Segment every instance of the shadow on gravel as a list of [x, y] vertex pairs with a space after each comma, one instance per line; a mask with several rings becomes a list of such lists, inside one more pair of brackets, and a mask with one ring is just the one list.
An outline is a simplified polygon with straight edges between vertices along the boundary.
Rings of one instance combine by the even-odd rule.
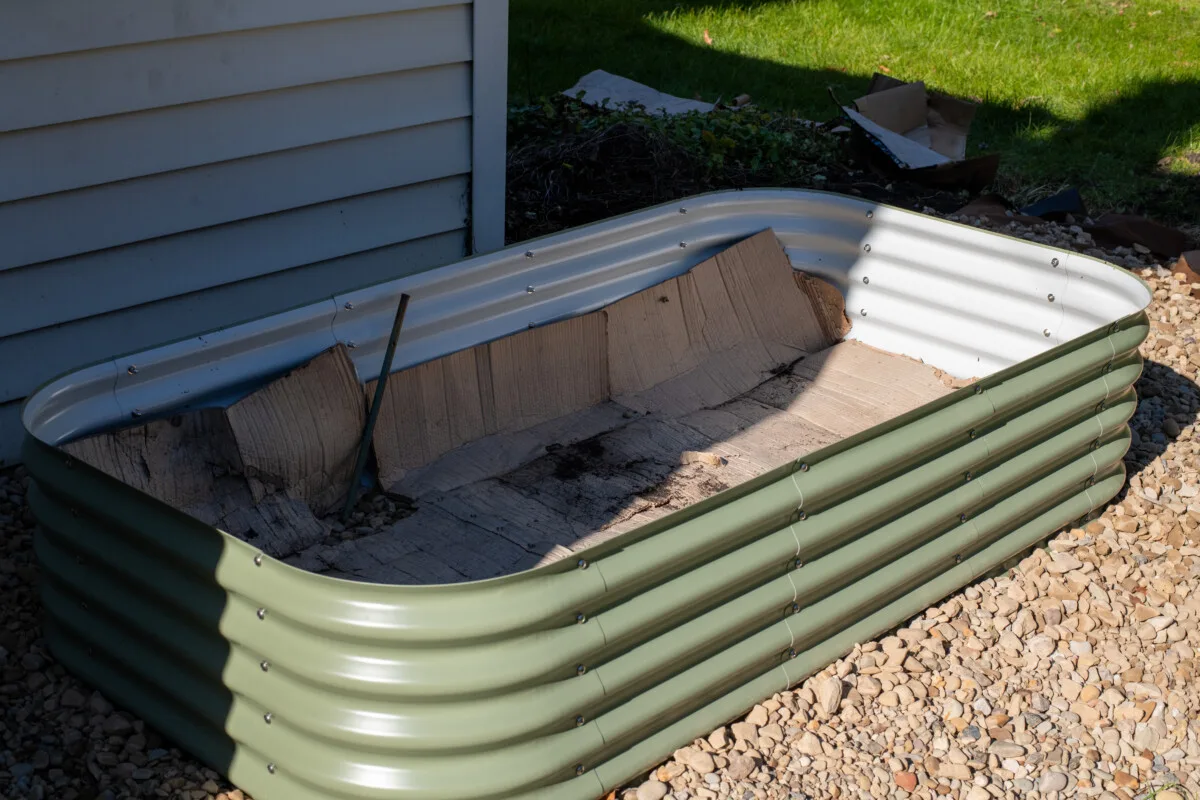
[[[1195, 382], [1166, 365], [1148, 358], [1145, 362], [1143, 374], [1136, 385], [1138, 396], [1138, 407], [1130, 423], [1133, 433], [1133, 442], [1125, 460], [1129, 479], [1146, 471], [1157, 458], [1165, 454], [1168, 447], [1180, 437], [1180, 431], [1200, 419], [1200, 389]], [[1129, 482], [1113, 502], [1118, 502], [1126, 496]]]

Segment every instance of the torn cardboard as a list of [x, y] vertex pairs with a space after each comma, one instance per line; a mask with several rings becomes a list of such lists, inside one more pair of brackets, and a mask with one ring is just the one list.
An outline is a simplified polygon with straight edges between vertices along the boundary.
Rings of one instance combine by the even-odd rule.
[[712, 104], [694, 100], [688, 100], [667, 94], [635, 81], [600, 70], [596, 70], [582, 77], [574, 86], [562, 93], [589, 106], [610, 109], [618, 109], [632, 104], [642, 106], [647, 113], [658, 116], [683, 114], [691, 112], [709, 113], [716, 107]]
[[964, 100], [927, 92], [923, 82], [906, 83], [876, 73], [865, 96], [842, 108], [854, 125], [886, 158], [885, 162], [907, 179], [934, 185], [980, 190], [994, 179], [999, 161], [998, 154], [966, 158], [967, 142], [977, 105]]

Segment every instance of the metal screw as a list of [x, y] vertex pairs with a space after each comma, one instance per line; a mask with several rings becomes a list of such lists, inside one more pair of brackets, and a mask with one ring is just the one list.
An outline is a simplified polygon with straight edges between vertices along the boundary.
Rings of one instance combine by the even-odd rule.
[[576, 764], [575, 771], [576, 775], [581, 775], [585, 773], [585, 768], [583, 764]]
[[1060, 262], [1058, 258], [1053, 258], [1051, 261], [1051, 266], [1057, 268], [1060, 264]]
[[688, 212], [687, 208], [680, 207], [679, 212], [681, 214], [687, 214]]
[[1055, 296], [1052, 294], [1048, 294], [1047, 297], [1048, 301], [1052, 303], [1055, 301]]
[[679, 247], [681, 248], [685, 248], [687, 247], [687, 243], [682, 241], [679, 243]]
[[968, 518], [967, 514], [963, 513], [961, 514], [960, 515], [960, 523], [964, 523], [967, 522]]
[[535, 292], [535, 287], [531, 285], [526, 287], [526, 290], [527, 294], [534, 294]]
[[344, 305], [345, 310], [353, 310], [354, 306], [355, 305], [351, 302], [347, 301]]
[[1091, 443], [1090, 448], [1093, 452], [1101, 447], [1101, 443], [1098, 438]]
[[973, 476], [972, 472], [968, 471], [964, 473], [964, 478], [967, 482], [972, 480], [974, 476]]
[[576, 727], [583, 726], [586, 722], [586, 718], [582, 715], [577, 715], [575, 719], [575, 723]]
[[1110, 326], [1110, 333], [1113, 334], [1117, 333], [1119, 330], [1119, 323], [1115, 322]]
[[977, 384], [974, 389], [974, 393], [978, 395], [983, 393], [984, 389], [982, 386]]
[[1101, 401], [1097, 406], [1097, 412], [1102, 412], [1105, 410], [1106, 406], [1105, 402]]
[[862, 280], [863, 284], [868, 284], [871, 282], [870, 281], [869, 277], [864, 276]]
[[798, 652], [795, 648], [791, 648], [788, 652], [788, 656], [793, 659], [798, 656]]
[[962, 555], [960, 554], [956, 554], [955, 557], [955, 563], [959, 565], [962, 561]]
[[793, 603], [791, 607], [792, 614], [793, 613], [798, 613], [800, 609], [800, 605], [797, 603]]
[[130, 365], [127, 369], [128, 375], [134, 375], [138, 374], [139, 370], [136, 365]]
[[587, 621], [587, 617], [583, 612], [576, 614], [576, 620], [577, 624], [583, 624]]
[[268, 672], [271, 666], [269, 661], [265, 660], [260, 662], [260, 667], [263, 672]]
[[809, 465], [805, 462], [801, 462], [798, 466], [798, 470], [801, 472], [807, 472], [809, 469]]
[[583, 570], [587, 569], [589, 565], [588, 561], [584, 559], [579, 559], [577, 562], [577, 568]]
[[975, 429], [971, 429], [969, 432], [969, 438], [973, 440], [977, 438], [978, 433]]
[[139, 418], [143, 415], [140, 409], [133, 409], [131, 413], [131, 418]]
[[577, 664], [576, 671], [577, 675], [581, 675], [585, 674], [587, 670], [586, 666], [582, 664]]
[[1089, 488], [1095, 485], [1095, 478], [1094, 476], [1087, 478], [1086, 484]]
[[357, 346], [356, 342], [352, 341], [346, 341], [345, 344], [348, 349], [355, 349]]
[[1044, 329], [1043, 333], [1044, 337], [1050, 338], [1051, 334], [1051, 330], [1049, 329]]
[[864, 252], [868, 252], [867, 253], [871, 252], [872, 248], [870, 244], [865, 244], [864, 247]]
[[534, 258], [534, 254], [533, 251], [526, 251], [524, 255], [525, 255], [525, 258], [530, 259]]
[[806, 520], [808, 516], [806, 511], [801, 510], [798, 514], [798, 520], [802, 521]]
[[267, 771], [271, 774], [275, 774], [276, 770], [276, 767], [274, 763], [269, 763], [266, 765]]
[[253, 559], [255, 566], [261, 566], [263, 562], [263, 558], [262, 554], [256, 554]]
[[866, 212], [866, 218], [870, 219], [874, 217], [874, 212], [870, 210]]
[[264, 720], [267, 725], [271, 724], [273, 720], [273, 715], [271, 712], [267, 712], [264, 716]]
[[1102, 374], [1107, 374], [1111, 373], [1112, 369], [1112, 364], [1110, 363], [1105, 365], [1102, 369]]
[[793, 562], [793, 568], [798, 569], [803, 567], [804, 563], [801, 558], [796, 558]]
[[266, 608], [261, 608], [257, 609], [257, 616], [260, 620], [264, 620], [268, 613]]
[[865, 308], [860, 310], [860, 312], [861, 316], [865, 317], [869, 314]]

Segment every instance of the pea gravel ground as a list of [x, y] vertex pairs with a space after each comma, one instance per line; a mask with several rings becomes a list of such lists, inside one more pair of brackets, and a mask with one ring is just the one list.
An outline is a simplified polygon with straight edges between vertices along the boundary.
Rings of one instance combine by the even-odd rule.
[[[1080, 228], [963, 221], [1106, 258], [1143, 276], [1156, 290], [1140, 395], [1126, 492], [1085, 528], [1063, 531], [1007, 573], [976, 583], [883, 638], [866, 644], [790, 691], [765, 699], [743, 718], [682, 749], [614, 796], [626, 800], [800, 800], [804, 798], [1067, 798], [1200, 800], [1200, 623], [1200, 446], [1194, 435], [1200, 396], [1195, 384], [1200, 357], [1196, 339], [1200, 288], [1179, 280], [1147, 255], [1128, 250], [1099, 251]], [[20, 468], [0, 473], [0, 800], [81, 800], [156, 797], [190, 800], [247, 800], [243, 794], [57, 664], [41, 637], [33, 540], [36, 524], [24, 501], [28, 479]]]

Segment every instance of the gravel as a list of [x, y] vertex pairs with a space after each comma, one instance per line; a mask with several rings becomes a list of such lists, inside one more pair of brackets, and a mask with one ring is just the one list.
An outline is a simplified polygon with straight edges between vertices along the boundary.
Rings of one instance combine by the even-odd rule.
[[[963, 219], [1023, 238], [1080, 250], [1137, 271], [1153, 285], [1152, 331], [1142, 350], [1148, 365], [1140, 383], [1127, 491], [1085, 527], [1064, 531], [1008, 571], [970, 586], [886, 637], [860, 644], [849, 655], [802, 683], [755, 706], [744, 718], [686, 746], [618, 794], [621, 800], [748, 800], [824, 798], [1089, 798], [1133, 800], [1157, 789], [1158, 800], [1200, 797], [1200, 666], [1195, 649], [1200, 642], [1200, 454], [1194, 428], [1200, 395], [1194, 383], [1200, 363], [1196, 326], [1200, 288], [1179, 282], [1144, 253], [1122, 248], [1104, 252], [1068, 224], [1033, 227]], [[28, 479], [20, 468], [0, 473], [0, 799], [106, 800], [129, 797], [246, 800], [244, 795], [58, 665], [42, 640], [32, 544], [34, 521], [24, 501]], [[370, 497], [356, 526], [405, 511]]]

